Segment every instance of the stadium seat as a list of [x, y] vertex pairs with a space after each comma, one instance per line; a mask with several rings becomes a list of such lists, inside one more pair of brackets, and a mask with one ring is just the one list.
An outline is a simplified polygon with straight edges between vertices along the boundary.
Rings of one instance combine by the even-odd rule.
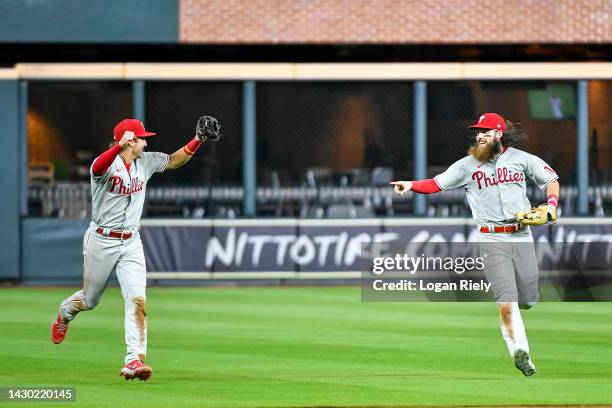
[[386, 167], [376, 167], [372, 170], [371, 179], [371, 185], [378, 186], [389, 185], [389, 182], [393, 180], [394, 173], [392, 168]]

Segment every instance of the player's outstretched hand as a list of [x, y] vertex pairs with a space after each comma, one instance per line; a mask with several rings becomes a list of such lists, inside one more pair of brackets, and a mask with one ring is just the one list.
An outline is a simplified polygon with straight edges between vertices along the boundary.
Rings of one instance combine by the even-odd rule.
[[408, 181], [393, 181], [389, 183], [394, 186], [394, 191], [398, 194], [403, 196], [404, 194], [412, 189], [412, 182]]
[[131, 141], [135, 138], [134, 132], [130, 131], [125, 131], [122, 137], [118, 143], [121, 147], [124, 147]]
[[196, 137], [202, 142], [208, 139], [216, 143], [222, 136], [221, 130], [221, 126], [216, 118], [211, 116], [205, 115], [198, 119], [196, 126]]

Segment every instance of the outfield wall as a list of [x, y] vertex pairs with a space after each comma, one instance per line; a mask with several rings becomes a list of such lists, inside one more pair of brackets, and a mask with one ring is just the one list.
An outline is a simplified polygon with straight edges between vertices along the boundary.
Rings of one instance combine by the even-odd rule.
[[[359, 278], [361, 267], [359, 257], [362, 242], [387, 242], [406, 247], [410, 242], [475, 241], [477, 232], [471, 219], [399, 219], [382, 218], [376, 219], [321, 220], [283, 219], [215, 220], [142, 220], [141, 234], [145, 250], [149, 278], [158, 282], [171, 281], [191, 282], [195, 281], [269, 279], [273, 280], [292, 279], [308, 280], [315, 279], [348, 279]], [[82, 271], [82, 241], [89, 222], [57, 219], [27, 219], [23, 221], [22, 262], [22, 280], [27, 283], [52, 284], [74, 284], [80, 282]], [[550, 242], [612, 241], [612, 218], [564, 218], [557, 225], [532, 228], [536, 241]]]

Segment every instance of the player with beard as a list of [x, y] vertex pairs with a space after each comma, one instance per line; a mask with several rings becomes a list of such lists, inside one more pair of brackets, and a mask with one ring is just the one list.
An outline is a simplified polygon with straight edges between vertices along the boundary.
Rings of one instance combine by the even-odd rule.
[[534, 306], [539, 298], [538, 287], [539, 273], [533, 240], [529, 225], [540, 225], [520, 219], [516, 215], [531, 211], [531, 205], [526, 195], [526, 182], [529, 177], [541, 190], [547, 191], [548, 203], [537, 208], [545, 212], [544, 223], [557, 220], [556, 211], [559, 196], [559, 186], [557, 173], [540, 158], [517, 148], [527, 137], [522, 131], [496, 113], [483, 113], [475, 124], [468, 128], [475, 130], [475, 144], [469, 148], [467, 156], [454, 163], [444, 172], [431, 179], [415, 181], [395, 181], [391, 183], [398, 194], [403, 195], [408, 191], [423, 194], [429, 194], [456, 188], [464, 188], [473, 218], [478, 227], [481, 256], [486, 252], [484, 273], [494, 292], [500, 314], [501, 331], [515, 365], [525, 376], [532, 376], [537, 371], [530, 357], [527, 338], [519, 307], [528, 309]]

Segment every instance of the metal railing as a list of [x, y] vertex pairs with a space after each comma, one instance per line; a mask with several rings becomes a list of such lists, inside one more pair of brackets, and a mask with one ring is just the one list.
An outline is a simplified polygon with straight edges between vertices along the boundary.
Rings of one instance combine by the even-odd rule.
[[[343, 218], [384, 216], [413, 215], [413, 192], [401, 197], [394, 193], [390, 186], [299, 186], [287, 187], [261, 186], [257, 189], [257, 216], [324, 218], [330, 215]], [[172, 186], [152, 186], [147, 189], [147, 197], [143, 216], [148, 217], [171, 217], [198, 218], [215, 216], [232, 218], [242, 216], [241, 208], [244, 191], [241, 186]], [[91, 193], [89, 183], [58, 183], [52, 186], [33, 186], [29, 188], [29, 216], [36, 216], [84, 219], [89, 217], [91, 212]], [[427, 217], [470, 216], [465, 198], [465, 193], [461, 188], [427, 196]], [[589, 207], [591, 216], [604, 216], [612, 214], [612, 185], [589, 187]], [[561, 187], [560, 213], [565, 216], [575, 216], [575, 203], [578, 191], [574, 186]], [[545, 193], [536, 188], [528, 187], [528, 196], [533, 204], [545, 201]]]

